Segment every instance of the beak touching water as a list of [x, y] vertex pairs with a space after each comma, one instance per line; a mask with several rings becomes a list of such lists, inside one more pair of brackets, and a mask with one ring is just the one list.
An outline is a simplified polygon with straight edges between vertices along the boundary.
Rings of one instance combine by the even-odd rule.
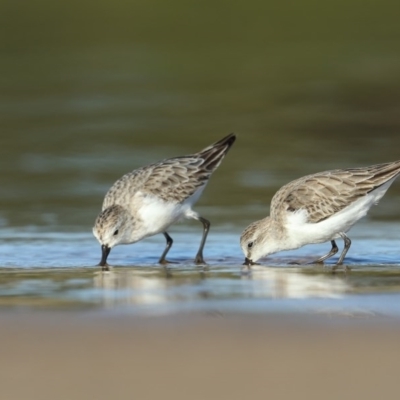
[[101, 248], [102, 252], [102, 256], [100, 261], [99, 266], [104, 267], [108, 267], [107, 260], [107, 258], [111, 250], [111, 248], [105, 245], [102, 245]]
[[248, 266], [248, 267], [252, 265], [256, 265], [256, 263], [251, 260], [250, 259], [246, 257], [245, 260], [246, 261], [242, 264]]

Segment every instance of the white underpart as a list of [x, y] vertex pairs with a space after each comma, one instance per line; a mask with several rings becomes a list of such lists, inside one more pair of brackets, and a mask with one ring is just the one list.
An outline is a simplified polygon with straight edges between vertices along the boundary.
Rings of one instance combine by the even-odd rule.
[[371, 206], [379, 202], [395, 179], [395, 177], [378, 188], [361, 198], [357, 200], [347, 207], [325, 220], [318, 223], [311, 223], [307, 222], [307, 213], [305, 209], [288, 216], [286, 227], [288, 235], [287, 243], [287, 249], [295, 249], [307, 244], [320, 243], [325, 242], [339, 238], [341, 233], [345, 233], [360, 219], [366, 215]]
[[197, 190], [194, 194], [182, 203], [170, 202], [165, 201], [156, 196], [143, 195], [141, 192], [136, 193], [138, 197], [141, 197], [140, 206], [138, 210], [136, 210], [138, 216], [142, 221], [141, 229], [132, 233], [136, 236], [132, 240], [137, 241], [143, 238], [163, 232], [172, 224], [176, 222], [183, 217], [198, 219], [198, 214], [192, 210], [192, 207], [200, 197], [206, 185], [204, 185]]

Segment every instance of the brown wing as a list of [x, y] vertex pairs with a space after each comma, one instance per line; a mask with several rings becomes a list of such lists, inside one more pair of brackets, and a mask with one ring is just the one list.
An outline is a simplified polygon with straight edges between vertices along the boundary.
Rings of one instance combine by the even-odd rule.
[[204, 164], [204, 158], [190, 157], [183, 157], [167, 160], [161, 163], [154, 165], [144, 184], [141, 188], [142, 191], [157, 196], [166, 201], [173, 199], [174, 201], [181, 202], [195, 193], [198, 189], [206, 184], [211, 175], [212, 171], [209, 171]]
[[290, 183], [281, 188], [274, 196], [271, 203], [271, 217], [277, 219], [282, 217], [282, 213], [293, 212], [303, 209], [307, 211], [309, 222], [317, 223], [327, 218], [348, 206], [361, 197], [374, 190], [399, 174], [400, 170], [400, 161], [398, 162], [375, 165], [370, 167], [328, 171], [304, 177]]
[[133, 196], [139, 189], [143, 192], [157, 196], [166, 201], [172, 201], [181, 202], [194, 194], [198, 189], [206, 184], [212, 173], [219, 165], [229, 149], [235, 140], [235, 135], [231, 134], [196, 154], [168, 159], [136, 170], [125, 175], [114, 184], [107, 194], [103, 204], [103, 208], [113, 204], [118, 196], [124, 195]]
[[207, 147], [198, 153], [188, 156], [178, 157], [163, 161], [154, 165], [150, 174], [142, 190], [152, 194], [154, 194], [167, 201], [173, 199], [179, 203], [191, 196], [201, 187], [205, 185], [213, 172], [217, 168], [236, 139], [235, 134], [230, 134], [219, 141]]

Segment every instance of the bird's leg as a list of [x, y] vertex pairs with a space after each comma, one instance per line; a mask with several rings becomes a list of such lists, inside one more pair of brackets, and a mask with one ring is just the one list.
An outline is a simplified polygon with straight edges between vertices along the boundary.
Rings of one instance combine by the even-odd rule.
[[331, 239], [331, 243], [332, 247], [330, 251], [325, 255], [314, 261], [309, 264], [312, 264], [323, 263], [323, 261], [329, 258], [334, 255], [338, 252], [338, 248], [335, 241]]
[[159, 260], [159, 263], [164, 265], [169, 263], [171, 262], [165, 259], [165, 258], [171, 247], [173, 243], [173, 239], [171, 238], [167, 232], [163, 232], [164, 237], [165, 235], [166, 241], [166, 246], [164, 251], [161, 256]]
[[199, 249], [196, 256], [194, 260], [195, 264], [206, 264], [203, 257], [203, 250], [210, 227], [210, 222], [206, 219], [202, 217], [198, 217], [195, 219], [198, 219], [203, 225], [203, 234]]
[[[339, 234], [344, 241], [345, 246], [336, 265], [334, 266], [332, 270], [335, 271], [338, 267], [339, 266], [343, 264], [343, 261], [351, 245], [351, 241], [348, 236], [344, 233], [341, 233]], [[348, 270], [350, 269], [346, 266], [345, 266], [344, 270]]]

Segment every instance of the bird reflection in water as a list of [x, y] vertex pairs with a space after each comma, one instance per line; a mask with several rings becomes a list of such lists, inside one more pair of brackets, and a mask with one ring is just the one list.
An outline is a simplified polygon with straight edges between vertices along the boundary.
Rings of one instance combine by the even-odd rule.
[[152, 271], [146, 272], [128, 269], [130, 270], [111, 270], [107, 272], [97, 272], [94, 278], [94, 286], [102, 290], [102, 297], [104, 305], [108, 306], [112, 306], [128, 304], [149, 305], [160, 304], [167, 302], [167, 289], [169, 285], [168, 281], [170, 276], [167, 272], [163, 273]]
[[321, 274], [308, 274], [302, 273], [301, 269], [295, 269], [271, 268], [254, 265], [250, 273], [242, 275], [242, 279], [253, 280], [252, 290], [255, 297], [290, 298], [310, 298], [314, 297], [327, 298], [340, 298], [350, 289], [349, 285], [343, 277]]

